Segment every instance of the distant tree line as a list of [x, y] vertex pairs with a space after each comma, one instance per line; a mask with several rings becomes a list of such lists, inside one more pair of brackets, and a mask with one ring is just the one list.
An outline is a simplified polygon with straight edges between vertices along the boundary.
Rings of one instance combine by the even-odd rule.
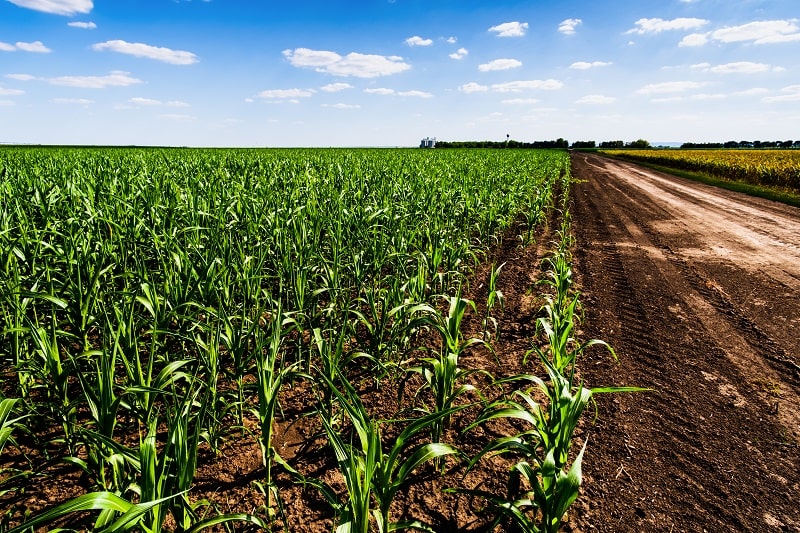
[[556, 140], [550, 140], [527, 142], [513, 140], [501, 141], [459, 141], [455, 142], [443, 141], [436, 141], [435, 148], [484, 148], [507, 149], [566, 149], [570, 147], [568, 141], [560, 137]]
[[688, 142], [681, 145], [681, 149], [702, 149], [727, 148], [731, 149], [740, 148], [753, 148], [757, 149], [770, 148], [800, 148], [800, 140], [795, 141], [791, 140], [781, 141], [764, 141], [757, 140], [753, 141], [729, 141], [722, 143], [694, 143]]

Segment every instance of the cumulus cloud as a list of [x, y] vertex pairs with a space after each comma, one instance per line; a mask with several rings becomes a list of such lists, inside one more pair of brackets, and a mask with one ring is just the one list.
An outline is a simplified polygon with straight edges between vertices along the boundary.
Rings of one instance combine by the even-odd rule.
[[34, 53], [50, 53], [52, 50], [47, 47], [40, 41], [36, 41], [32, 42], [17, 42], [13, 45], [8, 43], [0, 42], [0, 51], [12, 52], [15, 51], [22, 51]]
[[319, 51], [306, 48], [297, 48], [293, 50], [284, 50], [283, 54], [293, 66], [303, 68], [312, 68], [319, 72], [345, 77], [351, 77], [369, 78], [392, 75], [408, 70], [412, 67], [403, 61], [403, 57], [395, 56], [386, 56], [370, 54], [364, 54], [353, 52], [343, 56], [331, 51]]
[[563, 21], [559, 24], [558, 31], [566, 35], [572, 35], [576, 33], [576, 27], [582, 24], [582, 20], [575, 18], [570, 18]]
[[574, 102], [578, 104], [582, 104], [601, 105], [610, 104], [616, 101], [616, 98], [608, 96], [596, 94], [590, 94], [579, 99]]
[[478, 69], [483, 72], [506, 70], [520, 67], [522, 66], [522, 62], [516, 59], [502, 58], [503, 59], [498, 59], [479, 65]]
[[636, 34], [640, 35], [661, 33], [665, 31], [682, 30], [693, 30], [709, 24], [708, 20], [696, 18], [676, 18], [671, 20], [667, 20], [659, 18], [643, 18], [635, 21], [635, 27], [627, 31], [626, 34]]
[[182, 101], [176, 101], [178, 100], [164, 102], [160, 100], [148, 98], [139, 97], [135, 97], [128, 100], [128, 102], [134, 105], [139, 106], [156, 106], [179, 107], [190, 107], [190, 104]]
[[526, 90], [555, 90], [563, 88], [563, 83], [557, 80], [551, 79], [546, 80], [531, 80], [517, 81], [495, 84], [491, 86], [491, 90], [498, 92], [520, 92]]
[[19, 81], [30, 81], [36, 79], [36, 77], [32, 75], [28, 74], [9, 74], [5, 76], [6, 78], [13, 79]]
[[682, 92], [703, 87], [705, 83], [689, 81], [676, 81], [672, 82], [665, 82], [646, 85], [635, 92], [639, 94], [658, 94], [667, 93]]
[[529, 27], [528, 22], [522, 22], [514, 21], [500, 24], [489, 28], [489, 31], [495, 33], [499, 37], [520, 37], [525, 35]]
[[41, 41], [35, 41], [30, 43], [26, 42], [17, 42], [15, 47], [19, 50], [27, 52], [38, 53], [49, 53], [52, 51], [44, 45]]
[[714, 73], [729, 74], [753, 74], [767, 72], [773, 69], [769, 64], [759, 63], [744, 61], [740, 62], [733, 62], [709, 68], [709, 71]]
[[603, 67], [612, 65], [612, 62], [596, 61], [591, 62], [575, 62], [570, 65], [569, 69], [582, 70], [587, 70], [593, 68]]
[[759, 45], [792, 42], [800, 41], [800, 27], [795, 20], [771, 20], [767, 21], [756, 21], [736, 26], [726, 27], [705, 33], [699, 33], [688, 35], [680, 42], [680, 46], [688, 47], [697, 46], [702, 46], [712, 41], [723, 43], [748, 42]]
[[454, 44], [457, 42], [457, 38], [451, 36], [446, 39], [446, 42], [450, 44]]
[[353, 86], [347, 83], [340, 82], [338, 83], [332, 83], [323, 86], [319, 89], [325, 92], [338, 92], [344, 90], [353, 88]]
[[368, 88], [363, 91], [368, 94], [387, 95], [385, 96], [392, 95], [410, 97], [429, 98], [433, 97], [433, 94], [426, 92], [416, 90], [404, 91], [395, 91], [394, 89], [386, 88]]
[[563, 83], [557, 80], [551, 79], [545, 80], [523, 80], [493, 84], [489, 86], [482, 85], [475, 82], [471, 82], [460, 86], [459, 91], [469, 94], [476, 92], [485, 92], [490, 91], [502, 93], [521, 92], [527, 90], [557, 90], [563, 88]]
[[481, 85], [475, 82], [469, 82], [471, 83], [464, 84], [459, 87], [459, 91], [469, 94], [477, 92], [485, 92], [489, 90], [488, 86]]
[[432, 39], [425, 39], [419, 36], [412, 36], [414, 37], [406, 38], [405, 43], [409, 46], [430, 46], [434, 43]]
[[7, 0], [20, 7], [53, 14], [69, 16], [81, 13], [85, 14], [90, 12], [93, 8], [93, 0]]
[[793, 102], [800, 101], [800, 85], [793, 85], [784, 88], [780, 91], [785, 94], [777, 96], [771, 96], [762, 98], [762, 101], [766, 103]]
[[88, 22], [73, 21], [68, 23], [67, 26], [82, 29], [87, 29], [92, 30], [97, 28], [97, 25], [93, 22], [90, 21]]
[[460, 60], [465, 58], [468, 54], [469, 53], [467, 49], [462, 47], [463, 48], [459, 48], [456, 52], [449, 54], [449, 57], [455, 60]]
[[16, 96], [24, 94], [24, 90], [14, 89], [6, 89], [2, 87], [0, 87], [0, 96]]
[[171, 48], [153, 46], [143, 43], [132, 43], [121, 40], [111, 40], [101, 43], [94, 44], [92, 47], [95, 51], [111, 51], [124, 54], [151, 59], [177, 65], [190, 65], [198, 62], [199, 60], [195, 54], [187, 51], [169, 49]]
[[312, 89], [304, 89], [295, 88], [291, 89], [279, 89], [265, 90], [259, 93], [258, 97], [266, 99], [288, 99], [307, 98], [312, 96], [316, 92]]
[[44, 81], [54, 85], [65, 86], [79, 88], [102, 89], [109, 87], [125, 87], [142, 83], [142, 80], [131, 77], [129, 72], [122, 71], [113, 71], [105, 76], [65, 76], [49, 78], [43, 78]]

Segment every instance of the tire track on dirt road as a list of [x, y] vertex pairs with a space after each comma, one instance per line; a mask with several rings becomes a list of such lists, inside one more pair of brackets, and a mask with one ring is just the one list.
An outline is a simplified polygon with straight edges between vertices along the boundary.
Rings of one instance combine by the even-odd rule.
[[800, 531], [800, 421], [796, 339], [800, 334], [800, 276], [800, 211], [722, 191], [598, 156], [574, 154], [572, 174], [581, 181], [573, 186], [573, 226], [576, 236], [575, 268], [585, 309], [584, 336], [605, 339], [616, 349], [621, 361], [614, 365], [599, 351], [586, 354], [581, 367], [589, 387], [614, 384], [650, 387], [653, 392], [599, 397], [599, 421], [587, 431], [590, 441], [584, 464], [586, 484], [569, 524], [577, 531]]

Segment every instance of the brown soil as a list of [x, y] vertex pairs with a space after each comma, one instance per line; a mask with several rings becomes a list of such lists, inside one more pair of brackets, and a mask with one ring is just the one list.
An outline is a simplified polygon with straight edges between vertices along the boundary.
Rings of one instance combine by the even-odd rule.
[[623, 384], [653, 388], [652, 392], [600, 398], [598, 422], [591, 428], [585, 460], [585, 492], [577, 502], [572, 524], [583, 531], [800, 531], [800, 366], [800, 210], [699, 184], [626, 163], [591, 155], [573, 154], [573, 175], [584, 182], [573, 186], [573, 225], [577, 241], [575, 264], [582, 288], [586, 336], [602, 338], [617, 348], [619, 365], [588, 357], [581, 362], [585, 378], [590, 385]]
[[[582, 494], [571, 509], [565, 531], [700, 531], [800, 531], [800, 368], [796, 338], [800, 335], [800, 210], [715, 189], [598, 156], [574, 154], [572, 223], [576, 241], [573, 264], [583, 306], [582, 339], [599, 338], [610, 342], [620, 359], [615, 363], [603, 349], [590, 349], [579, 363], [586, 386], [631, 385], [651, 388], [651, 392], [597, 396], [597, 420], [588, 411], [576, 435], [576, 449], [588, 438]], [[530, 348], [541, 303], [541, 264], [559, 220], [551, 219], [540, 243], [523, 248], [511, 233], [476, 273], [468, 294], [483, 315], [491, 262], [505, 263], [498, 282], [507, 302], [504, 313], [497, 312], [500, 332], [490, 340], [495, 353], [473, 348], [461, 361], [463, 367], [485, 369], [499, 377], [521, 372], [523, 356]], [[398, 494], [393, 511], [394, 519], [420, 519], [439, 531], [488, 531], [483, 501], [440, 491], [448, 486], [503, 491], [508, 464], [494, 458], [464, 477], [463, 463], [451, 460], [443, 477], [427, 465], [417, 471], [409, 487]], [[191, 499], [207, 498], [218, 512], [262, 512], [265, 499], [253, 486], [263, 479], [260, 451], [253, 434], [232, 433], [217, 456], [204, 448]], [[285, 391], [274, 443], [281, 456], [302, 473], [323, 480], [345, 496], [332, 452], [315, 416], [304, 417], [314, 403], [312, 390], [301, 382]], [[25, 508], [36, 512], [91, 489], [89, 481], [70, 465], [48, 459], [33, 446], [24, 450], [42, 475], [29, 479], [24, 490], [0, 497], [0, 510], [9, 509], [18, 519]], [[276, 466], [275, 475], [285, 507], [289, 532], [331, 532], [335, 514], [316, 489], [296, 484]], [[378, 383], [357, 364], [350, 369], [366, 407], [375, 418], [390, 420], [405, 416], [419, 381], [407, 384], [409, 393], [398, 403], [396, 381]], [[471, 456], [494, 436], [513, 432], [511, 425], [496, 424], [466, 433], [462, 430], [477, 410], [473, 409], [456, 418], [449, 439]], [[481, 335], [480, 318], [471, 315], [464, 327], [468, 335]], [[486, 378], [473, 373], [472, 381], [490, 396], [494, 395]], [[4, 451], [4, 465], [24, 466], [21, 456]], [[387, 446], [398, 429], [396, 423], [383, 426]]]

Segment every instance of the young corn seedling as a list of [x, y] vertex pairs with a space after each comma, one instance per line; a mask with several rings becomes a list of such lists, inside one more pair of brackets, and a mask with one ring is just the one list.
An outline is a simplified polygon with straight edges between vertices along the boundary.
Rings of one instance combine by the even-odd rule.
[[501, 313], [504, 309], [505, 298], [503, 292], [497, 288], [497, 281], [501, 270], [506, 263], [496, 266], [493, 262], [489, 280], [488, 293], [486, 303], [486, 315], [482, 321], [483, 331], [483, 340], [488, 342], [490, 336], [489, 329], [490, 323], [494, 329], [494, 334], [496, 338], [499, 332], [497, 319], [491, 315], [495, 305], [499, 305]]
[[384, 448], [379, 422], [369, 416], [357, 392], [343, 375], [337, 381], [343, 387], [341, 391], [328, 381], [323, 385], [331, 388], [338, 404], [351, 424], [354, 435], [349, 440], [341, 435], [333, 425], [333, 421], [324, 412], [320, 412], [322, 423], [334, 452], [348, 492], [348, 502], [342, 506], [337, 499], [331, 499], [334, 494], [329, 488], [323, 493], [339, 512], [337, 533], [367, 533], [373, 529], [370, 524], [374, 523], [379, 533], [409, 529], [431, 530], [418, 520], [393, 522], [390, 513], [390, 508], [395, 496], [407, 483], [411, 474], [424, 463], [460, 453], [453, 446], [439, 443], [418, 444], [419, 435], [431, 431], [433, 426], [443, 417], [450, 416], [461, 408], [454, 408], [430, 414], [415, 420], [410, 421], [388, 449]]
[[276, 503], [280, 503], [278, 491], [272, 480], [272, 467], [274, 462], [285, 463], [272, 445], [272, 439], [274, 428], [274, 421], [278, 408], [279, 394], [285, 382], [300, 375], [298, 361], [287, 365], [284, 360], [282, 346], [282, 342], [287, 331], [283, 327], [291, 323], [291, 319], [285, 319], [279, 304], [269, 315], [271, 319], [266, 326], [268, 333], [263, 332], [260, 328], [255, 330], [256, 385], [258, 394], [258, 407], [254, 411], [258, 418], [260, 427], [258, 441], [262, 455], [262, 463], [265, 473], [265, 486], [269, 492], [269, 507], [272, 508], [273, 496]]
[[[434, 308], [426, 304], [421, 304], [411, 308], [410, 314], [422, 314], [410, 322], [409, 327], [415, 329], [423, 327], [430, 327], [439, 334], [441, 341], [440, 349], [431, 357], [422, 358], [422, 365], [409, 369], [423, 376], [425, 383], [417, 395], [428, 389], [433, 397], [433, 406], [426, 410], [430, 413], [446, 413], [454, 406], [457, 399], [469, 391], [478, 391], [474, 386], [463, 382], [468, 375], [478, 372], [488, 375], [485, 371], [475, 369], [470, 370], [459, 367], [459, 359], [468, 348], [479, 345], [488, 346], [482, 339], [475, 338], [463, 339], [461, 327], [464, 316], [468, 308], [476, 309], [472, 301], [458, 297], [446, 297], [450, 307], [446, 317]], [[450, 426], [450, 414], [435, 418], [431, 426], [431, 442], [437, 443], [442, 441], [444, 431]]]

